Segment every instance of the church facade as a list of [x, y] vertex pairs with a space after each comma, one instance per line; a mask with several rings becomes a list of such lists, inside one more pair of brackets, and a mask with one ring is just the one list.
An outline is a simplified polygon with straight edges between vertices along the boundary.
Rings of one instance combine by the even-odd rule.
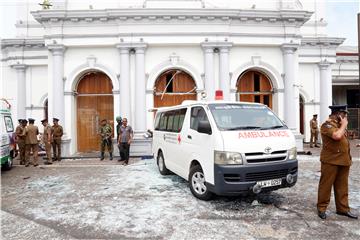
[[[350, 77], [336, 71], [340, 64], [337, 50], [345, 39], [326, 36], [326, 18], [323, 5], [315, 5], [313, 1], [270, 1], [262, 6], [260, 1], [239, 1], [236, 6], [215, 7], [203, 1], [143, 1], [138, 5], [119, 6], [111, 2], [109, 6], [91, 5], [81, 7], [60, 1], [49, 9], [40, 9], [36, 5], [34, 10], [24, 13], [30, 20], [17, 22], [18, 36], [12, 39], [1, 39], [2, 96], [11, 102], [14, 118], [34, 117], [39, 125], [41, 119], [57, 117], [65, 130], [63, 141], [64, 155], [98, 150], [99, 138], [98, 134], [100, 120], [106, 118], [113, 122], [116, 116], [126, 117], [136, 132], [132, 155], [148, 155], [150, 147], [148, 140], [143, 137], [146, 130], [153, 128], [154, 108], [178, 104], [187, 99], [201, 99], [205, 92], [207, 99], [214, 99], [215, 90], [223, 90], [225, 100], [258, 102], [268, 105], [287, 125], [296, 134], [298, 150], [302, 150], [302, 142], [309, 139], [309, 121], [313, 114], [318, 114], [321, 122], [329, 115], [329, 107], [337, 98], [339, 104], [345, 103], [344, 88], [356, 88], [357, 60], [346, 61], [349, 57], [343, 57], [349, 69], [345, 71]], [[337, 86], [346, 86], [336, 92], [339, 96], [332, 96], [335, 74]]]

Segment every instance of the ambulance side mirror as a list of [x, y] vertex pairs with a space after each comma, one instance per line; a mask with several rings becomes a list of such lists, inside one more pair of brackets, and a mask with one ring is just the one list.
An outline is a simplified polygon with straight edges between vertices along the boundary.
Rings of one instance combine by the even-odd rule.
[[198, 124], [198, 126], [197, 131], [201, 133], [204, 133], [210, 135], [212, 134], [211, 126], [209, 122], [209, 121], [200, 120]]

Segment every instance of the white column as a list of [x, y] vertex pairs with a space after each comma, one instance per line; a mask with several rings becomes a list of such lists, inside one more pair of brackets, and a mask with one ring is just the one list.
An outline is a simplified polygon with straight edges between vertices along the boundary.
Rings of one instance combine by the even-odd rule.
[[215, 89], [214, 70], [214, 49], [213, 47], [203, 46], [204, 53], [204, 57], [205, 65], [204, 63], [205, 81], [205, 90], [207, 95], [207, 99], [210, 100], [214, 100], [215, 93]]
[[139, 46], [135, 48], [135, 84], [135, 130], [140, 131], [144, 131], [145, 133], [146, 127], [146, 92], [145, 69], [145, 55], [144, 57], [146, 45], [144, 44], [143, 46]]
[[331, 69], [331, 65], [327, 62], [320, 62], [318, 66], [319, 66], [320, 72], [320, 113], [319, 122], [322, 123], [327, 119], [330, 113], [330, 109], [328, 107], [333, 104], [332, 103], [332, 82]]
[[219, 84], [220, 88], [223, 92], [224, 100], [230, 100], [230, 88], [229, 69], [229, 50], [230, 46], [222, 46], [220, 47], [219, 48]]
[[50, 81], [53, 83], [49, 85], [52, 87], [51, 96], [49, 96], [49, 108], [51, 108], [52, 116], [59, 119], [59, 124], [63, 126], [64, 132], [66, 128], [65, 126], [65, 118], [64, 113], [65, 109], [64, 102], [64, 57], [65, 46], [61, 44], [55, 44], [53, 45], [48, 45], [48, 49], [52, 54], [52, 73]]
[[120, 105], [119, 103], [120, 109], [120, 116], [123, 118], [127, 118], [128, 120], [129, 125], [132, 125], [131, 112], [131, 108], [130, 87], [130, 75], [129, 52], [130, 48], [126, 46], [117, 45], [118, 49], [119, 47], [120, 55]]
[[17, 76], [17, 119], [25, 119], [26, 117], [26, 70], [27, 66], [24, 64], [17, 64], [12, 66], [16, 70]]
[[295, 72], [295, 64], [297, 64], [297, 61], [295, 61], [295, 52], [297, 49], [297, 45], [289, 44], [284, 44], [281, 48], [283, 52], [284, 74], [284, 87], [285, 85], [284, 94], [284, 117], [286, 125], [292, 130], [295, 131], [297, 130], [296, 121], [297, 112], [295, 112], [299, 110], [299, 97], [294, 95], [299, 93], [295, 88], [296, 79]]

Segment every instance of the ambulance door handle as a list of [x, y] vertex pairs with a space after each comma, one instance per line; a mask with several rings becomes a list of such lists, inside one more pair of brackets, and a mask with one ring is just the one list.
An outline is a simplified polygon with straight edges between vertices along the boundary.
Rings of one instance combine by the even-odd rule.
[[192, 139], [192, 136], [191, 135], [187, 135], [188, 138], [191, 139]]

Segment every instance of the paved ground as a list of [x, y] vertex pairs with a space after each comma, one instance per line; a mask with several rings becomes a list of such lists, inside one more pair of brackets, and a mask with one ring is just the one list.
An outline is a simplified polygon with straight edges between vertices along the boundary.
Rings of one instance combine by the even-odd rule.
[[[155, 163], [152, 159], [145, 160], [133, 159], [128, 166], [123, 166], [114, 161], [105, 161], [101, 162], [97, 159], [65, 160], [50, 166], [32, 167], [15, 166], [12, 170], [1, 174], [1, 219], [2, 239], [173, 239], [328, 239], [360, 239], [359, 220], [353, 220], [335, 214], [334, 200], [332, 199], [328, 212], [329, 218], [325, 221], [320, 220], [316, 214], [317, 186], [320, 174], [318, 156], [300, 155], [299, 160], [299, 180], [295, 187], [261, 195], [257, 198], [217, 197], [207, 202], [198, 200], [192, 196], [186, 181], [174, 175], [162, 176], [158, 173]], [[360, 158], [356, 157], [351, 168], [349, 199], [354, 212], [360, 213]]]

